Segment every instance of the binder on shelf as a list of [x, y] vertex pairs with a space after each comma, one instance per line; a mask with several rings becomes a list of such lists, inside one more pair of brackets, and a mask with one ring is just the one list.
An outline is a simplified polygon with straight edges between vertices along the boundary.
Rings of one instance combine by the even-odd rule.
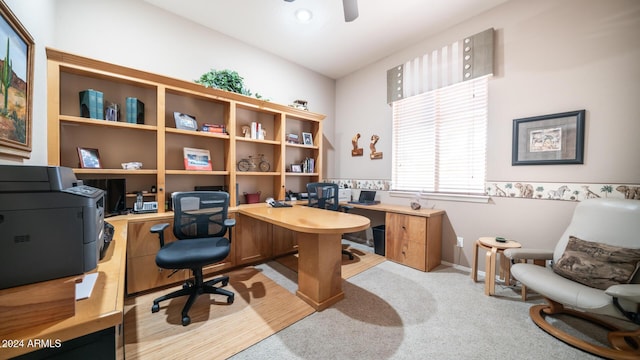
[[96, 93], [96, 109], [97, 119], [104, 120], [104, 100], [103, 93], [99, 91], [95, 91]]
[[103, 112], [103, 93], [92, 89], [88, 89], [79, 92], [80, 112], [81, 117], [97, 119], [104, 119]]
[[144, 124], [144, 104], [136, 98], [132, 97], [126, 97], [126, 105], [127, 109], [126, 110], [127, 114], [126, 119], [127, 123]]

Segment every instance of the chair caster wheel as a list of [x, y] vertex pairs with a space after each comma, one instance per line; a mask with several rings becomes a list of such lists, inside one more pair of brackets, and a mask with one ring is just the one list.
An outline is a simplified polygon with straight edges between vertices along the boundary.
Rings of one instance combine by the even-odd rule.
[[233, 304], [234, 300], [234, 296], [228, 296], [227, 300], [227, 304]]
[[160, 304], [156, 304], [154, 303], [151, 310], [153, 312], [151, 313], [155, 313], [158, 312], [160, 308], [159, 305]]
[[189, 325], [190, 323], [190, 317], [188, 316], [184, 316], [182, 319], [182, 325], [185, 326]]

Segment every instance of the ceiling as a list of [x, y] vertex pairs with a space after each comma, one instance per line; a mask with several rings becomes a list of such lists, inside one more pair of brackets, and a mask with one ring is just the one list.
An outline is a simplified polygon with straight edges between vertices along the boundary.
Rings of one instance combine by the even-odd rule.
[[[280, 0], [145, 0], [144, 1], [229, 36], [329, 77], [337, 79], [479, 14], [509, 0], [362, 0], [358, 1], [359, 17], [353, 22], [345, 23], [341, 0], [296, 0], [292, 2]], [[295, 17], [295, 11], [302, 8], [310, 10], [314, 16], [308, 23], [300, 23]]]

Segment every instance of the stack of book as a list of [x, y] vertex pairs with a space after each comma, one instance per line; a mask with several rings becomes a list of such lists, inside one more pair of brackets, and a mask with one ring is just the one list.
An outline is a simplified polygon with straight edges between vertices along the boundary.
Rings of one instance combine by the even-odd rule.
[[214, 124], [205, 123], [202, 127], [202, 131], [205, 132], [215, 133], [226, 134], [226, 128], [224, 124]]
[[104, 110], [103, 106], [104, 102], [103, 93], [92, 89], [88, 89], [80, 92], [79, 91], [80, 110], [80, 116], [87, 118], [99, 119], [104, 120]]
[[144, 104], [136, 98], [132, 97], [126, 97], [126, 119], [127, 123], [144, 124]]
[[315, 171], [315, 160], [312, 158], [306, 157], [302, 164], [302, 172], [305, 173], [314, 173]]
[[251, 139], [255, 139], [264, 140], [265, 138], [265, 131], [263, 131], [261, 123], [253, 122], [251, 124], [250, 135], [251, 133]]

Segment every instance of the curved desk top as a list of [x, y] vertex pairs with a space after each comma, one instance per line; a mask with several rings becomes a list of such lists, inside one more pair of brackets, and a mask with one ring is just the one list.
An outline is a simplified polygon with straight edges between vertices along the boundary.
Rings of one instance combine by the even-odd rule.
[[261, 206], [242, 207], [238, 209], [238, 213], [248, 216], [292, 230], [305, 233], [324, 234], [336, 234], [354, 232], [366, 229], [370, 226], [370, 220], [363, 216], [335, 211], [331, 211], [303, 206], [298, 206], [279, 208], [273, 208], [265, 204]]

